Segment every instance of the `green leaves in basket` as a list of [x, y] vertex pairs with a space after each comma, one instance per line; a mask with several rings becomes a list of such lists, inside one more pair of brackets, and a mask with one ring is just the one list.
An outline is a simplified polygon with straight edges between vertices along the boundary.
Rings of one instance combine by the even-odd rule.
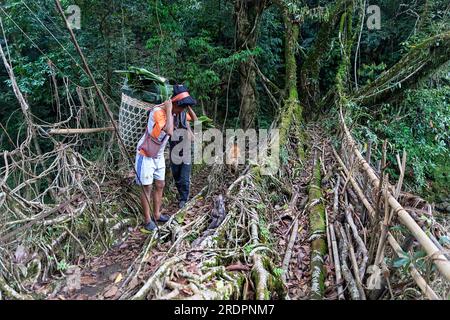
[[132, 96], [137, 99], [156, 104], [161, 103], [171, 97], [173, 92], [173, 88], [169, 83], [167, 79], [143, 68], [133, 67], [129, 67], [129, 70], [117, 70], [114, 72], [125, 76], [126, 80], [123, 90], [125, 90], [127, 94]]
[[213, 120], [205, 115], [201, 115], [203, 116], [198, 117], [198, 122], [201, 123], [203, 128], [206, 129], [210, 128], [214, 128]]
[[129, 67], [129, 70], [116, 70], [115, 72], [120, 74], [124, 74], [127, 78], [129, 81], [138, 79], [139, 80], [146, 80], [156, 82], [160, 84], [165, 84], [168, 80], [165, 78], [143, 68], [133, 67]]

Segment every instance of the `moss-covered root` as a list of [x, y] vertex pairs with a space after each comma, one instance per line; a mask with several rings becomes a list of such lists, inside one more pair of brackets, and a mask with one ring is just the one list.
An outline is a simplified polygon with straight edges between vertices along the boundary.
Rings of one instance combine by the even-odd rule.
[[325, 232], [326, 228], [325, 221], [325, 209], [321, 199], [322, 199], [321, 183], [321, 175], [319, 161], [315, 161], [313, 168], [313, 174], [309, 189], [309, 218], [312, 243], [311, 254], [311, 273], [312, 277], [311, 290], [311, 299], [323, 299], [325, 271], [323, 265], [324, 263], [324, 256], [326, 253], [327, 248], [325, 238]]
[[285, 297], [286, 289], [284, 284], [281, 278], [281, 273], [279, 274], [276, 272], [274, 267], [268, 258], [256, 253], [253, 256], [253, 266], [251, 274], [253, 281], [255, 285], [255, 300], [268, 300], [272, 298], [272, 293], [277, 293], [278, 297]]
[[4, 278], [0, 275], [0, 296], [2, 292], [6, 297], [16, 300], [31, 300], [33, 299], [31, 296], [27, 295], [23, 295], [17, 292], [11, 287], [7, 284]]
[[253, 256], [253, 261], [252, 276], [255, 286], [255, 298], [258, 300], [270, 300], [270, 292], [268, 286], [268, 279], [269, 275], [267, 270], [265, 268], [263, 263], [262, 258], [258, 253]]

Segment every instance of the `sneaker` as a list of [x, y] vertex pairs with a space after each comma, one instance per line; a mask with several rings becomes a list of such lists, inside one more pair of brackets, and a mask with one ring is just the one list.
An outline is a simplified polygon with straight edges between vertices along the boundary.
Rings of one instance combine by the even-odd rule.
[[170, 217], [166, 215], [161, 214], [159, 219], [156, 221], [161, 222], [163, 222], [164, 223], [168, 221]]
[[181, 209], [186, 205], [186, 201], [180, 201], [179, 204], [179, 209]]
[[141, 228], [141, 232], [146, 233], [150, 233], [156, 230], [157, 226], [156, 225], [153, 221], [152, 219], [149, 223], [145, 224], [143, 228]]

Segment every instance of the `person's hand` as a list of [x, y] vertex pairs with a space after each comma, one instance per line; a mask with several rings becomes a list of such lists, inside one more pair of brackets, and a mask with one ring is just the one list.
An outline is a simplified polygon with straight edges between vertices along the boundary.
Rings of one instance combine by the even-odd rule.
[[191, 106], [188, 106], [188, 112], [191, 118], [194, 122], [195, 123], [198, 119], [197, 115], [196, 115]]
[[164, 106], [166, 110], [171, 112], [173, 107], [172, 101], [173, 100], [169, 99], [168, 100], [164, 102]]
[[188, 140], [192, 142], [193, 141], [195, 141], [195, 137], [194, 133], [190, 130], [188, 132]]

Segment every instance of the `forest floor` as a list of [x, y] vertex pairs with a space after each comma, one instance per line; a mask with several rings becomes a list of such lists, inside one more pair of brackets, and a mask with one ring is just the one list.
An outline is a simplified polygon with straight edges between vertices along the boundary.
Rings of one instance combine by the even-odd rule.
[[[65, 277], [56, 282], [50, 281], [40, 285], [36, 292], [46, 295], [47, 299], [68, 300], [91, 300], [118, 299], [121, 295], [120, 287], [131, 267], [144, 249], [146, 241], [151, 235], [141, 232], [142, 225], [133, 228], [129, 227], [124, 241], [115, 245], [103, 254], [90, 259], [80, 267], [73, 267], [67, 270]], [[152, 251], [151, 256], [146, 257], [144, 267], [134, 281], [129, 282], [127, 289], [131, 289], [138, 286], [159, 267], [164, 258], [164, 254], [170, 246], [169, 242], [158, 244]], [[199, 172], [194, 172], [192, 177], [191, 194], [196, 196], [202, 189], [209, 173], [206, 169]], [[195, 214], [207, 214], [204, 200], [199, 199], [193, 208], [186, 213], [185, 220], [189, 221]], [[170, 216], [178, 211], [178, 206], [176, 200], [162, 205], [162, 213]], [[174, 184], [169, 184], [169, 188], [175, 190]]]

